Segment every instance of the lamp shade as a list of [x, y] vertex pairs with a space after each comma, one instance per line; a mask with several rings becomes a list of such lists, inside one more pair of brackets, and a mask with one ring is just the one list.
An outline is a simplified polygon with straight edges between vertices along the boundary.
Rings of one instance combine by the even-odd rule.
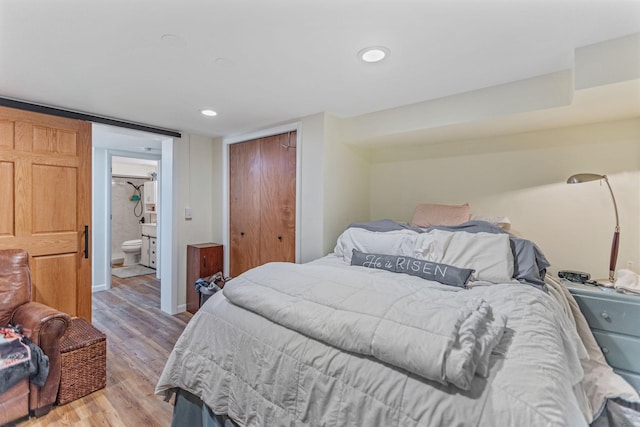
[[569, 177], [567, 181], [568, 184], [571, 184], [580, 183], [598, 180], [607, 178], [605, 177], [607, 176], [597, 174], [589, 173], [579, 173], [581, 174], [576, 174]]

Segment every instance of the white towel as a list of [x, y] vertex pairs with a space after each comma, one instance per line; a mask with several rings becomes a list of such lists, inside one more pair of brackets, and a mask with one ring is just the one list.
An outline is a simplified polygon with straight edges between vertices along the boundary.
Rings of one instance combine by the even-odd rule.
[[637, 293], [640, 294], [640, 275], [628, 269], [620, 269], [617, 273], [617, 278], [614, 285], [615, 289], [621, 289], [627, 292]]

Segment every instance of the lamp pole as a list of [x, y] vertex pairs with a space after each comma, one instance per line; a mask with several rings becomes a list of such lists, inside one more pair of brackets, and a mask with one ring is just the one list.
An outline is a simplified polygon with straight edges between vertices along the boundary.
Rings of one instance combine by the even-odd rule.
[[611, 195], [614, 207], [616, 220], [616, 224], [612, 241], [609, 269], [609, 281], [612, 286], [615, 281], [615, 270], [617, 262], [619, 243], [619, 237], [620, 233], [619, 220], [617, 205], [613, 192], [608, 179], [606, 175], [602, 175], [607, 185]]
[[608, 281], [602, 281], [600, 284], [604, 286], [610, 287], [614, 286], [615, 278], [615, 271], [617, 262], [619, 243], [620, 234], [619, 219], [617, 205], [614, 195], [607, 176], [606, 175], [602, 175], [590, 173], [579, 173], [568, 178], [567, 183], [570, 184], [580, 183], [604, 179], [605, 183], [606, 183], [611, 195], [614, 207], [616, 222], [612, 242], [610, 256]]

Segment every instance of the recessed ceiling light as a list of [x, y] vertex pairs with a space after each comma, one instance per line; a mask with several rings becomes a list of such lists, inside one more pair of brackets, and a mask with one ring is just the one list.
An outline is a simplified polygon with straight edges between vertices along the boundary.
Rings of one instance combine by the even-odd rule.
[[168, 34], [163, 34], [160, 38], [161, 43], [165, 46], [171, 48], [176, 48], [181, 47], [184, 45], [184, 41], [179, 35], [167, 33]]
[[210, 109], [203, 109], [202, 111], [201, 109], [201, 114], [202, 114], [206, 116], [212, 117], [217, 115], [217, 112], [214, 111]]
[[174, 41], [179, 39], [178, 35], [167, 33], [165, 34], [164, 34], [159, 38], [164, 41]]
[[382, 61], [389, 53], [389, 49], [385, 47], [379, 46], [375, 46], [373, 47], [368, 47], [363, 49], [358, 52], [358, 57], [363, 61], [369, 63], [373, 63]]

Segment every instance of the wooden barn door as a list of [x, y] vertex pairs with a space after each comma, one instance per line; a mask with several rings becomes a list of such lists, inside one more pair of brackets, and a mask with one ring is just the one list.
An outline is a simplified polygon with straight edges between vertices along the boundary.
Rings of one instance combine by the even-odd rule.
[[229, 149], [230, 195], [230, 239], [229, 246], [230, 276], [234, 277], [249, 269], [262, 264], [275, 261], [295, 262], [296, 181], [296, 131], [231, 145]]
[[90, 256], [91, 196], [91, 123], [0, 107], [0, 249], [19, 248], [29, 251], [32, 286], [32, 299], [72, 315], [82, 317], [91, 321], [91, 260]]

